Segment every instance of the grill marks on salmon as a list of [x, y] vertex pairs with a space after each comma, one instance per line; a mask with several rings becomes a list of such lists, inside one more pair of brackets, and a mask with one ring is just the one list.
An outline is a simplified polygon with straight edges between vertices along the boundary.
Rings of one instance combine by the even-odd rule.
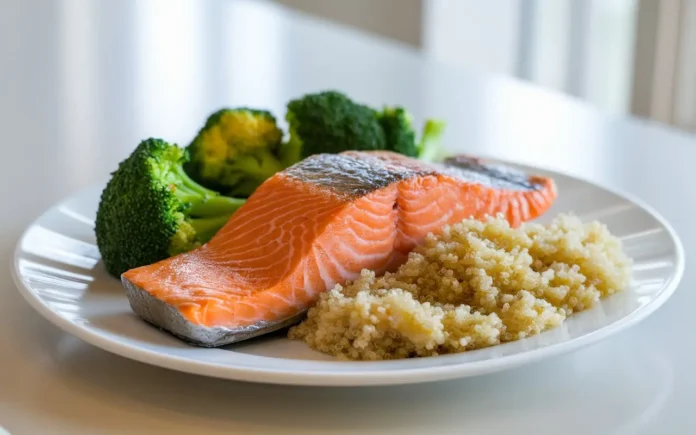
[[203, 346], [218, 346], [239, 341], [276, 330], [297, 322], [323, 291], [357, 277], [364, 268], [380, 273], [396, 268], [406, 260], [408, 253], [431, 232], [436, 233], [444, 226], [471, 217], [482, 219], [488, 214], [503, 213], [513, 226], [543, 214], [556, 199], [556, 187], [551, 179], [531, 176], [505, 167], [488, 165], [476, 159], [460, 156], [438, 164], [428, 164], [390, 152], [349, 152], [311, 156], [267, 180], [210, 241], [199, 249], [123, 273], [122, 278], [132, 309], [145, 320], [191, 343]]

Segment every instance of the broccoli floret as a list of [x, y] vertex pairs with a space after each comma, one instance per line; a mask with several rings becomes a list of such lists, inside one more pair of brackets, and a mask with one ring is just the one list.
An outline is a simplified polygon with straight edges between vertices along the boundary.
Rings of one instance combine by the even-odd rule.
[[370, 107], [354, 102], [344, 94], [337, 91], [330, 90], [306, 95], [288, 102], [286, 118], [289, 125], [290, 139], [283, 153], [283, 159], [286, 164], [292, 164], [313, 154], [326, 153], [338, 153], [348, 150], [364, 151], [386, 149], [386, 138], [379, 121], [377, 112]]
[[183, 165], [189, 158], [186, 150], [162, 140], [150, 138], [141, 142], [131, 155], [119, 164], [102, 193], [96, 216], [95, 229], [97, 244], [107, 271], [116, 278], [129, 269], [153, 263], [198, 247], [209, 240], [228, 220], [233, 213], [244, 203], [244, 199], [225, 197], [196, 183], [183, 171]]
[[383, 110], [379, 116], [380, 123], [385, 133], [388, 149], [414, 158], [418, 157], [418, 145], [416, 142], [416, 135], [412, 125], [412, 115], [403, 108], [399, 107], [392, 108], [388, 107]]
[[386, 135], [388, 149], [411, 157], [427, 161], [431, 161], [442, 156], [443, 151], [441, 143], [441, 139], [446, 123], [442, 121], [430, 119], [426, 120], [420, 140], [416, 141], [416, 134], [412, 125], [412, 115], [405, 109], [401, 107], [387, 107], [380, 114], [379, 118]]
[[268, 111], [243, 107], [234, 109], [226, 108], [221, 109], [209, 116], [204, 126], [187, 148], [192, 158], [184, 167], [194, 180], [207, 187], [232, 196], [248, 196], [265, 180], [286, 167], [280, 159], [280, 152], [283, 133], [276, 123], [275, 117]]

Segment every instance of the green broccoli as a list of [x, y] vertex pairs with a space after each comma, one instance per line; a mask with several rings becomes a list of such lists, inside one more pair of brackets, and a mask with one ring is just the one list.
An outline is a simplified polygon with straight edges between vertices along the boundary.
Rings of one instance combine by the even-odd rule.
[[183, 165], [189, 158], [187, 150], [161, 140], [151, 138], [141, 142], [128, 158], [121, 162], [102, 193], [96, 216], [95, 229], [97, 244], [107, 271], [116, 278], [129, 269], [153, 263], [198, 247], [209, 240], [228, 220], [231, 216], [246, 200], [226, 197], [195, 183], [183, 170]]
[[428, 119], [424, 126], [420, 141], [416, 141], [416, 134], [412, 125], [412, 115], [405, 109], [401, 107], [386, 107], [379, 115], [379, 120], [385, 132], [387, 140], [387, 148], [392, 151], [423, 160], [430, 161], [440, 156], [442, 152], [441, 143], [440, 139], [446, 125], [443, 121]]
[[442, 135], [446, 126], [445, 121], [429, 119], [426, 120], [418, 147], [418, 158], [425, 161], [431, 161], [441, 159], [446, 154], [441, 142]]
[[418, 157], [418, 145], [416, 142], [416, 135], [412, 126], [412, 115], [403, 108], [399, 107], [392, 108], [387, 106], [379, 115], [379, 121], [385, 133], [388, 149], [414, 158]]
[[305, 95], [288, 103], [286, 118], [289, 125], [290, 140], [283, 152], [283, 159], [287, 166], [314, 154], [325, 153], [338, 153], [348, 150], [364, 151], [369, 150], [384, 150], [387, 146], [385, 134], [380, 124], [376, 111], [369, 107], [355, 102], [342, 93], [330, 90]]
[[[339, 153], [345, 151], [391, 150], [419, 159], [421, 149], [428, 150], [435, 141], [434, 135], [427, 135], [418, 143], [411, 125], [411, 116], [404, 108], [389, 108], [381, 112], [352, 100], [343, 93], [333, 90], [328, 90], [304, 95], [287, 103], [286, 117], [289, 127], [289, 141], [283, 142], [283, 132], [277, 125], [275, 117], [268, 111], [245, 107], [221, 109], [209, 116], [205, 124], [188, 147], [191, 159], [184, 167], [194, 180], [206, 187], [236, 197], [247, 197], [267, 179], [276, 173], [313, 154], [326, 153]], [[429, 147], [423, 147], [423, 142], [427, 143]]]
[[280, 159], [283, 133], [276, 123], [275, 117], [268, 111], [242, 107], [233, 109], [227, 108], [221, 109], [209, 116], [205, 124], [187, 148], [191, 156], [191, 161], [185, 164], [185, 168], [194, 180], [207, 187], [232, 196], [248, 196], [268, 178], [286, 167]]

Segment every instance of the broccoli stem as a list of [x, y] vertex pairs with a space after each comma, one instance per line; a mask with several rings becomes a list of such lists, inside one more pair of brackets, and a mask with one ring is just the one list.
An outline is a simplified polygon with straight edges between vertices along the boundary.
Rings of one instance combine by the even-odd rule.
[[188, 203], [189, 207], [186, 211], [189, 216], [202, 218], [211, 217], [223, 217], [227, 219], [240, 207], [245, 203], [245, 199], [222, 196], [218, 193], [202, 186], [190, 178], [180, 165], [175, 171], [178, 178], [174, 194], [184, 203]]
[[246, 201], [245, 199], [220, 196], [212, 198], [205, 199], [203, 198], [187, 198], [186, 202], [189, 202], [191, 205], [187, 212], [188, 215], [195, 218], [199, 218], [216, 217], [220, 216], [228, 218], [243, 205]]
[[419, 159], [426, 161], [432, 161], [442, 152], [441, 142], [441, 138], [445, 128], [446, 122], [430, 119], [426, 121], [420, 143], [418, 149]]
[[189, 219], [189, 222], [196, 232], [196, 239], [202, 243], [206, 243], [226, 224], [229, 219], [228, 215], [223, 216]]
[[212, 190], [208, 189], [192, 179], [185, 171], [182, 164], [175, 167], [174, 173], [178, 178], [177, 182], [177, 186], [178, 190], [182, 190], [187, 192], [191, 194], [195, 194], [206, 197], [214, 197], [219, 195], [218, 193]]

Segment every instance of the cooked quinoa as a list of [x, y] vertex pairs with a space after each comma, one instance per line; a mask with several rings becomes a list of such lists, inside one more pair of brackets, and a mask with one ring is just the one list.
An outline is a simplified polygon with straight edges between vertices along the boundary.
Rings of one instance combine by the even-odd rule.
[[444, 228], [438, 236], [429, 235], [423, 245], [411, 252], [407, 262], [394, 272], [377, 278], [372, 271], [364, 270], [359, 278], [322, 294], [316, 305], [309, 310], [306, 320], [289, 330], [289, 338], [304, 340], [313, 349], [344, 359], [361, 360], [393, 359], [461, 352], [528, 337], [559, 325], [571, 314], [591, 307], [602, 298], [622, 290], [630, 283], [631, 261], [624, 253], [619, 239], [612, 235], [605, 226], [597, 222], [583, 223], [574, 215], [559, 215], [550, 224], [527, 223], [516, 229], [512, 228], [502, 216], [484, 221], [468, 220]]

